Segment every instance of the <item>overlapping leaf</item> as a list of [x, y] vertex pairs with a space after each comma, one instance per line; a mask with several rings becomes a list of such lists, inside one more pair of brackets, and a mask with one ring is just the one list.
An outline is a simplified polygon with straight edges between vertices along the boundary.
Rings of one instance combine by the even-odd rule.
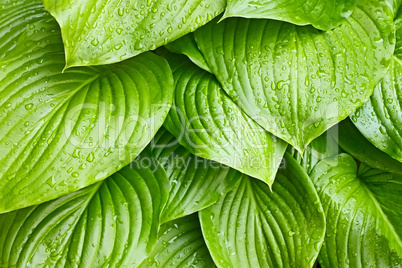
[[379, 169], [388, 172], [402, 175], [402, 164], [385, 153], [377, 148], [364, 137], [349, 119], [346, 119], [340, 123], [338, 129], [339, 131], [336, 139], [342, 149], [347, 153], [351, 155], [358, 160], [363, 163], [373, 168]]
[[168, 0], [125, 0], [121, 1], [97, 0], [82, 1], [78, 0], [44, 0], [45, 7], [54, 16], [61, 26], [66, 54], [66, 67], [75, 66], [104, 64], [117, 62], [131, 57], [148, 50], [154, 49], [178, 38], [196, 29], [220, 14], [224, 9], [227, 1], [221, 0], [178, 0], [174, 1]]
[[45, 18], [49, 18], [48, 12], [44, 9], [41, 1], [37, 0], [30, 0], [12, 1], [0, 0], [0, 35], [1, 39], [0, 46], [0, 59], [2, 58], [15, 47], [19, 38], [30, 24], [32, 28], [35, 22], [40, 21]]
[[267, 185], [249, 177], [244, 178], [238, 186], [226, 195], [216, 204], [200, 212], [201, 225], [207, 245], [217, 266], [226, 268], [233, 267], [312, 267], [317, 257], [324, 239], [325, 227], [325, 219], [320, 201], [314, 186], [305, 172], [290, 155], [286, 153], [286, 168], [279, 171], [271, 192]]
[[327, 131], [319, 137], [310, 143], [302, 155], [295, 149], [291, 147], [288, 147], [287, 151], [291, 154], [296, 161], [303, 167], [305, 171], [309, 174], [318, 162], [325, 158], [333, 156], [341, 153], [341, 149], [335, 139], [339, 135], [337, 125]]
[[264, 18], [285, 21], [298, 25], [312, 24], [315, 28], [323, 30], [329, 30], [341, 24], [347, 18], [351, 15], [356, 5], [357, 0], [337, 0], [333, 1], [323, 0], [241, 0], [228, 0], [227, 8], [224, 17]]
[[217, 202], [221, 196], [230, 191], [238, 182], [242, 178], [243, 174], [233, 169], [210, 160], [203, 159], [193, 155], [184, 148], [178, 144], [177, 139], [164, 129], [161, 129], [154, 138], [153, 150], [156, 158], [166, 170], [170, 183], [169, 197], [161, 216], [161, 221], [166, 222], [188, 215], [203, 209]]
[[170, 111], [164, 125], [175, 137], [180, 137], [179, 142], [188, 150], [195, 155], [224, 164], [272, 185], [276, 172], [286, 148], [286, 144], [272, 136], [244, 114], [228, 96], [223, 91], [213, 75], [200, 69], [183, 56], [168, 55], [175, 80], [176, 91], [174, 101], [175, 108]]
[[[149, 52], [124, 62], [109, 66], [77, 68], [61, 73], [64, 66], [64, 54], [58, 24], [49, 15], [40, 21], [30, 25], [21, 37], [13, 50], [0, 60], [1, 71], [0, 78], [0, 213], [44, 202], [82, 188], [107, 177], [132, 161], [148, 143], [161, 125], [170, 107], [173, 93], [173, 80], [169, 66], [164, 59]], [[6, 36], [1, 36], [2, 42], [9, 42]], [[20, 26], [31, 21], [22, 19]], [[43, 10], [38, 9], [38, 16], [42, 16]], [[15, 11], [19, 11], [20, 5], [15, 5]]]
[[156, 242], [159, 228], [159, 216], [167, 197], [168, 180], [162, 168], [153, 166], [149, 168], [132, 169], [127, 166], [104, 181], [49, 202], [0, 215], [0, 267], [136, 267], [148, 256]]
[[324, 267], [401, 267], [402, 247], [401, 237], [402, 233], [402, 227], [400, 219], [402, 215], [402, 204], [400, 200], [402, 193], [402, 177], [381, 171], [368, 168], [362, 164], [358, 170], [355, 160], [347, 154], [340, 155], [321, 161], [310, 174], [316, 186], [325, 211], [327, 222], [327, 233], [320, 257], [320, 264]]
[[214, 21], [195, 31], [195, 39], [210, 69], [215, 75], [228, 95], [253, 119], [271, 133], [288, 142], [300, 151], [329, 128], [348, 116], [357, 108], [367, 101], [376, 85], [386, 72], [394, 47], [394, 35], [393, 14], [386, 2], [374, 0], [360, 0], [351, 17], [345, 23], [331, 31], [321, 32], [311, 27], [302, 27], [279, 21], [235, 18], [226, 19], [218, 24]]
[[397, 31], [396, 39], [397, 43], [394, 57], [393, 57], [388, 71], [386, 75], [376, 87], [374, 93], [368, 101], [350, 117], [363, 135], [378, 148], [402, 163], [402, 74], [402, 64], [400, 55], [402, 47], [402, 29], [401, 25], [402, 15], [401, 11], [396, 19]]
[[214, 263], [205, 244], [202, 234], [199, 220], [197, 214], [194, 214], [162, 225], [159, 238], [157, 244], [152, 252], [140, 267], [143, 268], [157, 268], [155, 267], [163, 268], [167, 267], [184, 268], [190, 267], [205, 268], [211, 268], [215, 267]]

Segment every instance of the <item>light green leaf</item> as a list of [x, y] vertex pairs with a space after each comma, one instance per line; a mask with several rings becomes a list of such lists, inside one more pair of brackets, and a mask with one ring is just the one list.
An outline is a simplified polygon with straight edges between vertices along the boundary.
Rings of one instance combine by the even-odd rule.
[[48, 13], [43, 7], [42, 1], [38, 0], [29, 0], [9, 1], [1, 0], [0, 3], [0, 50], [0, 59], [4, 57], [10, 51], [14, 48], [18, 40], [25, 30], [26, 30], [27, 26], [35, 24], [35, 22], [40, 21], [44, 19], [49, 17]]
[[140, 267], [143, 268], [163, 268], [167, 267], [184, 268], [192, 267], [203, 268], [211, 268], [215, 267], [214, 263], [206, 246], [203, 238], [197, 213], [165, 224], [161, 226], [160, 235], [157, 243], [152, 252]]
[[376, 147], [364, 137], [354, 125], [350, 119], [346, 119], [339, 123], [338, 133], [336, 139], [343, 150], [361, 162], [369, 166], [388, 172], [402, 175], [402, 164], [385, 153]]
[[64, 54], [57, 23], [49, 16], [31, 25], [21, 37], [12, 52], [0, 60], [1, 71], [0, 79], [0, 213], [41, 203], [74, 191], [104, 179], [132, 161], [146, 146], [160, 127], [171, 105], [173, 92], [173, 80], [170, 68], [164, 59], [149, 52], [118, 64], [106, 66], [77, 68], [61, 73], [64, 66]]
[[189, 57], [190, 60], [194, 62], [197, 66], [209, 72], [211, 72], [202, 54], [198, 48], [195, 40], [194, 37], [193, 33], [190, 33], [170, 43], [165, 46], [169, 51], [180, 54], [183, 54]]
[[174, 55], [168, 55], [175, 80], [176, 90], [174, 100], [174, 108], [169, 113], [164, 125], [170, 133], [179, 138], [180, 144], [197, 156], [218, 162], [238, 170], [272, 185], [276, 172], [287, 145], [282, 141], [271, 135], [244, 114], [221, 88], [213, 75], [197, 67], [184, 56]]
[[223, 18], [230, 17], [261, 18], [279, 20], [289, 22], [298, 25], [306, 25], [311, 24], [316, 28], [322, 30], [329, 30], [341, 24], [347, 18], [351, 15], [356, 5], [357, 0], [337, 0], [335, 1], [321, 0], [251, 0], [228, 0], [227, 8]]
[[384, 1], [370, 0], [361, 0], [351, 16], [345, 23], [331, 31], [322, 32], [308, 26], [302, 27], [279, 21], [250, 19], [226, 19], [218, 24], [214, 21], [196, 31], [195, 36], [197, 44], [210, 68], [230, 97], [253, 119], [268, 131], [289, 143], [299, 151], [303, 151], [310, 142], [319, 136], [329, 128], [348, 116], [357, 108], [367, 101], [376, 85], [386, 72], [394, 47], [394, 36], [395, 32], [391, 10]]
[[221, 268], [240, 267], [312, 267], [317, 257], [324, 239], [325, 229], [325, 220], [323, 209], [314, 186], [305, 172], [300, 166], [290, 155], [286, 154], [285, 169], [280, 169], [277, 175], [272, 193], [267, 185], [248, 177], [244, 178], [238, 186], [226, 195], [216, 204], [200, 212], [201, 225], [206, 243], [215, 262]]
[[401, 219], [402, 215], [402, 176], [371, 169], [362, 164], [358, 170], [355, 160], [348, 155], [342, 154], [331, 158], [322, 160], [311, 173], [311, 178], [316, 186], [325, 211], [327, 222], [327, 235], [319, 259], [321, 267], [401, 267], [402, 245], [401, 239], [402, 231]]
[[154, 49], [178, 38], [190, 32], [203, 25], [221, 13], [225, 9], [226, 0], [178, 0], [174, 1], [168, 0], [125, 0], [121, 1], [113, 0], [88, 0], [84, 1], [76, 0], [44, 0], [45, 7], [56, 19], [61, 26], [66, 55], [66, 67], [89, 65], [97, 65], [117, 62], [135, 56], [142, 52]]
[[388, 72], [380, 83], [375, 87], [374, 93], [368, 101], [351, 116], [352, 121], [365, 137], [378, 148], [402, 163], [402, 74], [402, 62], [394, 56]]
[[135, 169], [127, 166], [104, 181], [49, 202], [0, 215], [0, 267], [134, 267], [141, 263], [151, 251], [156, 242], [159, 228], [159, 215], [167, 197], [168, 183], [166, 174], [161, 167]]
[[153, 150], [156, 158], [162, 165], [166, 171], [169, 178], [170, 184], [169, 198], [161, 216], [161, 221], [166, 222], [188, 215], [203, 209], [217, 202], [221, 196], [230, 191], [238, 182], [242, 178], [243, 174], [233, 169], [210, 160], [203, 159], [191, 154], [184, 148], [178, 144], [177, 139], [164, 129], [161, 129], [154, 138]]

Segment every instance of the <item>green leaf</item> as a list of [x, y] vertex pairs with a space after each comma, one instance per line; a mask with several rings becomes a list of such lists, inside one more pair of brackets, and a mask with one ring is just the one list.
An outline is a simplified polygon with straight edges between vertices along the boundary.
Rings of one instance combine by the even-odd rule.
[[169, 59], [175, 80], [176, 90], [174, 100], [174, 108], [169, 113], [164, 125], [170, 133], [179, 138], [180, 144], [197, 156], [218, 162], [238, 170], [272, 185], [276, 172], [287, 145], [282, 141], [271, 135], [244, 114], [232, 100], [223, 91], [213, 75], [197, 67], [184, 56], [170, 55]]
[[0, 213], [41, 203], [74, 191], [104, 179], [132, 161], [146, 146], [160, 127], [170, 108], [173, 95], [173, 80], [170, 68], [164, 59], [149, 52], [118, 64], [108, 66], [75, 68], [62, 73], [64, 62], [63, 48], [57, 23], [49, 16], [45, 19], [31, 25], [21, 37], [12, 52], [0, 60], [1, 71], [0, 79]]
[[209, 67], [230, 97], [253, 119], [268, 131], [289, 143], [299, 151], [303, 151], [309, 143], [334, 125], [348, 116], [357, 108], [367, 101], [376, 85], [386, 72], [394, 47], [394, 36], [395, 32], [391, 10], [385, 2], [374, 0], [361, 0], [350, 18], [340, 26], [331, 31], [322, 32], [308, 26], [302, 27], [279, 21], [235, 18], [227, 19], [217, 24], [215, 20], [195, 32], [195, 39]]
[[203, 159], [193, 155], [184, 148], [178, 144], [177, 139], [164, 129], [161, 129], [157, 134], [154, 139], [155, 144], [153, 150], [157, 160], [161, 163], [167, 173], [170, 183], [169, 197], [161, 216], [161, 221], [166, 222], [188, 215], [203, 209], [215, 203], [225, 194], [235, 187], [238, 181], [242, 178], [243, 174], [233, 169], [210, 160]]
[[324, 239], [325, 229], [325, 220], [323, 209], [314, 186], [305, 172], [300, 166], [290, 155], [286, 154], [285, 168], [279, 171], [271, 192], [267, 185], [249, 177], [245, 177], [237, 187], [226, 195], [216, 204], [200, 212], [201, 225], [206, 243], [217, 266], [226, 268], [231, 267], [312, 267], [318, 255]]
[[342, 154], [331, 158], [322, 160], [311, 173], [311, 178], [316, 186], [325, 211], [327, 222], [327, 232], [325, 242], [319, 257], [320, 263], [323, 267], [401, 267], [402, 245], [401, 239], [402, 231], [402, 205], [401, 201], [402, 191], [402, 176], [371, 169], [362, 164], [358, 170], [355, 160], [350, 155]]
[[164, 46], [170, 51], [179, 54], [183, 54], [189, 57], [189, 59], [199, 67], [209, 72], [211, 72], [201, 52], [198, 48], [193, 33], [190, 33]]
[[169, 0], [125, 0], [121, 1], [95, 0], [82, 1], [76, 0], [44, 0], [45, 7], [56, 19], [61, 26], [66, 55], [66, 67], [89, 65], [97, 65], [117, 62], [135, 56], [142, 52], [154, 49], [178, 38], [192, 31], [206, 23], [221, 13], [225, 9], [226, 0], [177, 0], [173, 2]]
[[347, 18], [351, 15], [356, 5], [357, 0], [339, 0], [335, 1], [319, 0], [295, 0], [291, 1], [279, 0], [228, 0], [228, 4], [223, 18], [232, 17], [259, 18], [271, 19], [289, 22], [298, 25], [306, 25], [311, 24], [316, 28], [322, 30], [329, 30], [341, 24]]
[[375, 87], [374, 93], [368, 101], [350, 117], [356, 126], [365, 137], [378, 148], [402, 163], [402, 75], [402, 62], [394, 56], [388, 72], [380, 83]]
[[402, 175], [402, 164], [385, 153], [377, 148], [363, 136], [350, 120], [351, 119], [346, 119], [340, 123], [338, 128], [339, 132], [336, 138], [338, 142], [340, 147], [346, 152], [361, 162], [369, 166], [388, 172]]
[[341, 152], [341, 149], [336, 141], [335, 142], [334, 135], [336, 138], [338, 134], [338, 130], [337, 125], [333, 127], [314, 140], [309, 144], [303, 154], [300, 154], [296, 149], [292, 147], [288, 147], [287, 151], [291, 154], [296, 161], [303, 167], [305, 171], [309, 174], [318, 162], [325, 158], [337, 155]]
[[153, 268], [157, 267], [161, 268], [168, 267], [185, 268], [189, 267], [206, 268], [211, 268], [215, 267], [214, 263], [207, 248], [203, 238], [197, 213], [165, 224], [161, 226], [160, 235], [157, 243], [152, 252], [139, 268]]
[[127, 166], [104, 181], [49, 202], [0, 215], [0, 267], [135, 267], [141, 263], [151, 251], [156, 242], [159, 228], [159, 215], [166, 200], [168, 183], [166, 174], [161, 167], [155, 166], [148, 168], [135, 169]]
[[6, 56], [6, 54], [14, 49], [17, 42], [20, 37], [24, 32], [26, 30], [27, 26], [35, 24], [35, 22], [43, 20], [44, 18], [48, 18], [48, 13], [43, 7], [42, 1], [38, 0], [31, 0], [7, 1], [2, 0], [0, 3], [0, 50], [0, 59]]

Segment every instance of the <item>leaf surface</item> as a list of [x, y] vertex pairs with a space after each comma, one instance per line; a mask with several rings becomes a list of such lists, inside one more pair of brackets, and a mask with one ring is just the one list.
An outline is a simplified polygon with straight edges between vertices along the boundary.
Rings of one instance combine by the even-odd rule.
[[357, 5], [353, 13], [343, 24], [331, 31], [322, 32], [308, 26], [296, 26], [288, 23], [270, 20], [232, 18], [226, 19], [218, 24], [214, 20], [195, 32], [195, 39], [210, 69], [230, 97], [254, 120], [268, 131], [289, 143], [299, 151], [303, 151], [309, 143], [335, 124], [344, 119], [370, 98], [375, 86], [385, 74], [394, 49], [394, 40], [395, 32], [391, 8], [384, 1], [362, 0]]
[[400, 162], [402, 162], [402, 74], [402, 61], [394, 55], [387, 73], [375, 89], [373, 94], [368, 101], [351, 116], [352, 121], [365, 137], [378, 148]]
[[56, 19], [61, 27], [66, 55], [66, 67], [89, 65], [97, 65], [117, 62], [135, 56], [142, 52], [155, 49], [188, 33], [203, 25], [221, 13], [225, 9], [226, 1], [222, 0], [178, 0], [174, 1], [168, 0], [125, 0], [121, 1], [113, 0], [90, 0], [86, 1], [76, 0], [44, 0], [45, 7]]
[[0, 75], [0, 213], [44, 202], [74, 191], [106, 178], [132, 161], [146, 146], [162, 124], [171, 105], [173, 94], [173, 80], [170, 68], [164, 59], [149, 52], [118, 64], [108, 66], [75, 68], [62, 73], [64, 65], [64, 54], [58, 26], [52, 17], [49, 15], [41, 21], [31, 24], [20, 38], [14, 49], [0, 61], [3, 70]]
[[271, 19], [289, 22], [298, 25], [304, 25], [311, 24], [316, 28], [322, 30], [329, 30], [341, 24], [347, 18], [351, 15], [356, 5], [357, 0], [337, 0], [335, 1], [321, 0], [251, 0], [228, 0], [227, 8], [223, 17], [234, 17], [257, 18]]
[[373, 168], [379, 169], [388, 172], [402, 175], [402, 163], [398, 161], [391, 157], [387, 154], [376, 147], [361, 134], [350, 119], [344, 119], [339, 125], [339, 132], [336, 138], [338, 142], [340, 147], [347, 153], [351, 155], [358, 160], [363, 163]]
[[161, 167], [157, 166], [150, 168], [133, 169], [127, 166], [102, 182], [93, 185], [49, 202], [0, 215], [0, 266], [5, 267], [129, 267], [135, 267], [141, 263], [151, 251], [156, 242], [159, 228], [159, 216], [167, 197], [168, 183], [166, 174]]
[[174, 74], [176, 90], [174, 100], [174, 108], [169, 113], [164, 125], [169, 132], [179, 139], [180, 144], [195, 155], [221, 163], [248, 175], [253, 176], [272, 186], [276, 172], [287, 145], [282, 141], [271, 135], [258, 125], [239, 109], [233, 101], [226, 95], [213, 75], [197, 67], [184, 56], [170, 55], [168, 58]]
[[316, 191], [308, 176], [302, 168], [290, 155], [286, 154], [285, 169], [280, 169], [274, 183], [272, 193], [266, 184], [246, 176], [238, 186], [226, 195], [216, 204], [200, 212], [201, 225], [206, 243], [217, 266], [226, 268], [233, 267], [312, 267], [317, 257], [324, 239], [325, 227], [325, 219], [322, 207]]
[[162, 165], [166, 171], [170, 182], [169, 198], [161, 216], [161, 221], [166, 222], [188, 215], [201, 210], [217, 202], [221, 196], [230, 191], [239, 181], [243, 176], [243, 174], [233, 169], [219, 163], [198, 157], [188, 152], [185, 148], [178, 144], [177, 139], [173, 136], [165, 129], [161, 129], [156, 135], [154, 139], [153, 151], [156, 158]]
[[327, 232], [324, 244], [319, 258], [320, 264], [324, 267], [401, 267], [402, 245], [401, 239], [402, 231], [401, 221], [402, 211], [401, 197], [402, 193], [402, 175], [396, 175], [369, 168], [363, 164], [358, 169], [355, 160], [346, 153], [332, 158], [322, 160], [311, 173], [311, 178], [316, 186], [325, 211], [327, 222]]
[[214, 263], [210, 255], [203, 238], [199, 221], [197, 214], [194, 214], [165, 224], [161, 226], [160, 235], [157, 243], [152, 252], [139, 268], [163, 268], [168, 267], [185, 268], [189, 267], [206, 268], [211, 268], [215, 267]]

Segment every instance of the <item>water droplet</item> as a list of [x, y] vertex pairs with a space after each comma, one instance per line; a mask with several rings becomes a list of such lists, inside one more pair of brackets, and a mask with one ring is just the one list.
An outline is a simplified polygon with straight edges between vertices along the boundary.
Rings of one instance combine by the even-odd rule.
[[30, 104], [26, 104], [25, 107], [28, 111], [29, 110], [32, 109], [33, 105], [31, 102]]

